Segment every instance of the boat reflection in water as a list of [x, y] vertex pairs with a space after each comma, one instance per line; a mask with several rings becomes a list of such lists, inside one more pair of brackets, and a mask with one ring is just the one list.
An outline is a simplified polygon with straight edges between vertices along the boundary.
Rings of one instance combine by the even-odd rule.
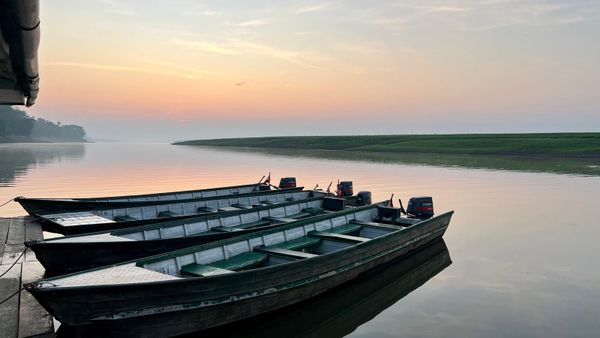
[[[440, 239], [405, 256], [371, 270], [352, 281], [312, 299], [280, 310], [228, 325], [187, 335], [183, 337], [308, 337], [342, 337], [352, 332], [359, 326], [369, 321], [404, 297], [424, 284], [452, 263], [449, 252], [444, 241]], [[57, 332], [57, 337], [104, 337], [108, 336], [157, 337], [177, 335], [176, 326], [166, 322], [163, 328], [152, 325], [151, 333], [144, 330], [145, 322], [136, 323], [130, 320], [126, 326], [115, 327], [105, 326], [96, 326], [76, 329], [62, 325]]]

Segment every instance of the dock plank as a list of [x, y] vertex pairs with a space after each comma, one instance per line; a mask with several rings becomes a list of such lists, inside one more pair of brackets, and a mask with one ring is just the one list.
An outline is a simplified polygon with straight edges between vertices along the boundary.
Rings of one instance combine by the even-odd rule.
[[[54, 337], [53, 321], [51, 317], [35, 299], [32, 295], [24, 290], [0, 305], [0, 337], [14, 338], [29, 337]], [[29, 217], [19, 217], [17, 218], [0, 218], [0, 274], [7, 270], [21, 254], [25, 248], [23, 244], [25, 240], [43, 239], [41, 225]], [[22, 284], [42, 278], [45, 270], [37, 260], [34, 253], [28, 251], [0, 280], [0, 301], [21, 289]]]
[[22, 244], [25, 240], [25, 222], [23, 216], [18, 218], [11, 218], [10, 223], [6, 245], [13, 244]]
[[[17, 294], [0, 305], [0, 332], [2, 333], [2, 337], [13, 338], [18, 336], [19, 313], [20, 297]], [[0, 278], [0, 300], [4, 300], [12, 294], [18, 291], [21, 285], [20, 281], [21, 269], [20, 264], [16, 264], [7, 274]], [[0, 265], [0, 274], [4, 273], [11, 265]]]
[[4, 251], [5, 244], [8, 237], [8, 232], [10, 223], [10, 219], [6, 218], [0, 218], [0, 264], [2, 264], [2, 258]]
[[[45, 310], [29, 292], [23, 291], [20, 295], [19, 325], [18, 332], [18, 337], [54, 337], [52, 316]], [[29, 262], [25, 261], [22, 266], [22, 283], [26, 283], [41, 279], [45, 273], [43, 266], [38, 262]]]

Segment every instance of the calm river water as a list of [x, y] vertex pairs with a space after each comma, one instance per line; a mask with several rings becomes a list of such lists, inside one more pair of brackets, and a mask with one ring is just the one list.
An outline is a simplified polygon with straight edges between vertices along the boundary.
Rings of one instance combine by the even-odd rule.
[[[312, 327], [314, 336], [347, 335], [358, 337], [596, 337], [600, 334], [600, 267], [598, 249], [600, 234], [599, 209], [600, 177], [443, 167], [397, 163], [347, 160], [338, 154], [334, 159], [228, 150], [155, 144], [61, 144], [0, 145], [0, 203], [16, 196], [60, 197], [113, 195], [189, 189], [256, 182], [271, 170], [275, 182], [282, 176], [296, 176], [300, 185], [326, 187], [331, 180], [354, 180], [354, 190], [372, 190], [374, 200], [385, 200], [392, 193], [406, 201], [411, 196], [432, 195], [437, 213], [453, 209], [455, 214], [445, 238], [446, 246], [416, 258], [412, 262], [382, 270], [314, 304], [307, 304], [290, 313], [270, 318], [272, 327]], [[0, 217], [25, 214], [16, 203], [12, 203], [0, 208]], [[353, 297], [361, 291], [367, 292], [362, 297]], [[251, 329], [245, 333], [257, 334]]]

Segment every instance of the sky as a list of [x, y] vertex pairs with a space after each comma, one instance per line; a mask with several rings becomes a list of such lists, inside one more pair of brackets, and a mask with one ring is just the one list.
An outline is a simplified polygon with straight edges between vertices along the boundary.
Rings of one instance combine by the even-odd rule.
[[589, 131], [600, 131], [600, 1], [545, 1], [541, 0], [367, 1], [161, 0], [54, 0], [41, 2], [42, 40], [40, 48], [41, 91], [35, 106], [28, 110], [33, 116], [83, 125], [91, 138], [161, 142], [188, 139], [280, 135]]

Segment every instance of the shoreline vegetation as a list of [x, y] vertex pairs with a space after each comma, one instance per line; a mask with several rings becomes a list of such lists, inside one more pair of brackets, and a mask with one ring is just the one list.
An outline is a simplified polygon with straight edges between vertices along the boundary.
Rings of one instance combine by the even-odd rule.
[[477, 168], [482, 169], [507, 170], [600, 176], [600, 133], [547, 133], [543, 134], [478, 134], [456, 135], [410, 135], [342, 136], [273, 137], [196, 140], [172, 143], [178, 145], [218, 147], [226, 147], [234, 151], [263, 153], [277, 155], [391, 163], [403, 163], [435, 166]]
[[33, 118], [23, 111], [6, 106], [0, 106], [0, 143], [26, 143], [41, 142], [45, 143], [54, 142], [86, 142], [85, 137], [85, 131], [82, 126], [68, 124], [64, 125], [59, 122], [55, 123], [51, 121], [40, 118]]

